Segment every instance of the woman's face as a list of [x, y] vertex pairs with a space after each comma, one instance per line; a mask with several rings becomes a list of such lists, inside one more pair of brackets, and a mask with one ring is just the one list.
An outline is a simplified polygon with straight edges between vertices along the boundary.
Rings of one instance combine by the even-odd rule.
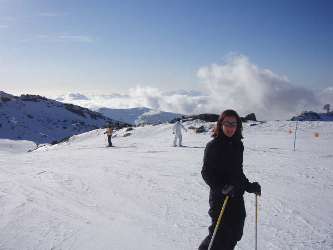
[[232, 137], [235, 133], [237, 129], [237, 120], [235, 116], [226, 116], [223, 121], [222, 124], [222, 129], [224, 134], [228, 137]]

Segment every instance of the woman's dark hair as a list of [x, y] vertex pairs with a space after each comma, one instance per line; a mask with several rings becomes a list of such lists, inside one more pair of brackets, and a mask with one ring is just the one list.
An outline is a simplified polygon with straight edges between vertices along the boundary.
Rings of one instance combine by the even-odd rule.
[[237, 126], [236, 131], [233, 137], [238, 138], [236, 139], [241, 139], [243, 138], [242, 133], [242, 129], [243, 129], [242, 125], [242, 121], [240, 117], [236, 111], [229, 109], [224, 111], [223, 111], [219, 117], [216, 125], [214, 129], [212, 137], [216, 138], [220, 136], [222, 136], [223, 132], [222, 127], [222, 123], [225, 118], [225, 117], [229, 116], [228, 117], [232, 116], [236, 117], [237, 122]]

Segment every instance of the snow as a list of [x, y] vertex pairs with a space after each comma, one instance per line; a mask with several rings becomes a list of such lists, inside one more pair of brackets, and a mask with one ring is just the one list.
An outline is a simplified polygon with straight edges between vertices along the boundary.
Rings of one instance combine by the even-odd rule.
[[[183, 135], [183, 143], [188, 147], [172, 147], [172, 123], [163, 125], [138, 127], [132, 131], [118, 130], [113, 140], [115, 147], [107, 148], [104, 130], [96, 130], [74, 136], [67, 142], [52, 146], [48, 145], [29, 152], [26, 150], [35, 148], [35, 144], [25, 141], [0, 140], [0, 249], [111, 249], [134, 250], [138, 249], [185, 250], [196, 249], [206, 235], [210, 219], [208, 215], [208, 187], [202, 179], [200, 174], [204, 147], [211, 138], [209, 133], [196, 134], [191, 130]], [[286, 121], [274, 121], [256, 125], [244, 124], [244, 170], [250, 181], [258, 181], [262, 186], [262, 195], [259, 200], [258, 249], [333, 249], [333, 171], [332, 167], [333, 123], [327, 122], [299, 122], [297, 136], [296, 151], [293, 151], [293, 132], [296, 122]], [[235, 249], [254, 249], [254, 194], [245, 194], [247, 216], [243, 237]], [[208, 128], [211, 124], [194, 121], [184, 123], [185, 127], [203, 125]], [[122, 137], [126, 133], [131, 133], [130, 137]], [[319, 137], [313, 136], [317, 132]]]
[[4, 153], [5, 157], [7, 153], [24, 153], [37, 147], [35, 143], [34, 142], [21, 140], [22, 141], [17, 141], [5, 139], [0, 139], [0, 155], [2, 156]]

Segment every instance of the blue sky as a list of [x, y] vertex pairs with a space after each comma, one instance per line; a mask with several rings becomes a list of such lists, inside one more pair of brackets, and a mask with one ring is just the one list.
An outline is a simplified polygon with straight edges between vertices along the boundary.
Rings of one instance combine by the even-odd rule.
[[186, 0], [150, 1], [83, 1], [59, 0], [55, 1], [39, 0], [0, 0], [0, 81], [1, 89], [16, 94], [25, 92], [42, 94], [63, 93], [71, 91], [84, 92], [94, 91], [99, 93], [119, 92], [138, 85], [154, 87], [165, 90], [193, 90], [200, 89], [201, 83], [197, 75], [199, 68], [213, 64], [221, 64], [230, 53], [245, 55], [253, 64], [282, 76], [286, 76], [292, 84], [312, 89], [333, 86], [333, 1], [315, 0], [237, 1], [190, 1]]

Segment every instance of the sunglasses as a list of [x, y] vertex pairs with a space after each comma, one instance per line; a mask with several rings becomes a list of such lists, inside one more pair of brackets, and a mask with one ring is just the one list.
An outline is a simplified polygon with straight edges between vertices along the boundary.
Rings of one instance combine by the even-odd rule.
[[223, 121], [222, 124], [223, 126], [230, 127], [237, 127], [237, 122], [235, 121], [236, 122]]

